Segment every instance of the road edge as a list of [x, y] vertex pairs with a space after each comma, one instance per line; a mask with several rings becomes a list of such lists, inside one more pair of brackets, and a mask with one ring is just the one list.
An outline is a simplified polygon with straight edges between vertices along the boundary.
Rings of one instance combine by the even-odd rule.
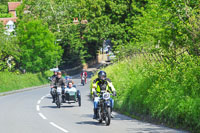
[[45, 87], [48, 87], [50, 85], [48, 84], [44, 84], [46, 85], [35, 86], [21, 89], [9, 91], [8, 92], [4, 92], [0, 93], [0, 96], [4, 96], [13, 94], [21, 92], [33, 90]]

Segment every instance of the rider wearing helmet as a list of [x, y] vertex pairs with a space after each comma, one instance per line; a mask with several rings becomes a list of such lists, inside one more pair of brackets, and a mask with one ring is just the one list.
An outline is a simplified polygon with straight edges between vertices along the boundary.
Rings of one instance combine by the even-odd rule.
[[[52, 72], [55, 73], [50, 77], [49, 81], [50, 79], [51, 83], [53, 79], [56, 78], [57, 74], [57, 71]], [[54, 99], [53, 88], [51, 88], [50, 93], [53, 99]]]
[[[109, 91], [113, 93], [113, 96], [116, 96], [116, 92], [114, 86], [112, 84], [111, 80], [108, 78], [107, 77], [106, 72], [102, 71], [101, 70], [98, 74], [98, 78], [96, 78], [93, 82], [92, 95], [93, 93], [94, 99], [94, 117], [92, 118], [97, 119], [98, 117], [97, 113], [98, 111], [98, 105], [99, 101], [98, 94], [102, 91], [100, 90], [104, 90]], [[111, 113], [112, 111], [112, 110], [114, 106], [114, 101], [111, 97], [110, 99], [111, 105]]]
[[[65, 78], [62, 77], [62, 75], [61, 71], [58, 71], [57, 73], [57, 77], [52, 80], [51, 84], [51, 88], [54, 88], [54, 86], [61, 87], [62, 87], [62, 96], [64, 94], [64, 90], [67, 86], [66, 83]], [[55, 95], [51, 96], [53, 97], [53, 104], [55, 101]], [[64, 102], [64, 98], [63, 100], [64, 97], [62, 97], [62, 102]]]
[[57, 76], [57, 71], [54, 71], [54, 73], [51, 77], [51, 81], [52, 80]]

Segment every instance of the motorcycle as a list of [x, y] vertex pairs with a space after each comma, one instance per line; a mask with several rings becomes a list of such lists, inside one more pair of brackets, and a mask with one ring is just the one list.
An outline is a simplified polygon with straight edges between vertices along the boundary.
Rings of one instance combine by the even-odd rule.
[[100, 97], [98, 98], [100, 98], [98, 106], [98, 114], [97, 114], [99, 118], [98, 120], [100, 124], [101, 123], [103, 122], [101, 121], [105, 121], [106, 125], [109, 126], [111, 121], [111, 108], [110, 97], [110, 93], [106, 91], [101, 91], [100, 93]]
[[[65, 102], [71, 103], [72, 102], [73, 103], [78, 102], [78, 105], [81, 106], [81, 94], [79, 90], [73, 90], [69, 89], [65, 91], [64, 98]], [[72, 86], [75, 88], [76, 88], [76, 86]]]
[[85, 76], [82, 76], [81, 79], [81, 83], [84, 87], [85, 83]]
[[61, 95], [62, 89], [63, 88], [56, 86], [55, 87], [54, 85], [53, 90], [52, 92], [55, 97], [55, 102], [58, 108], [62, 107], [61, 106], [61, 97], [62, 93]]

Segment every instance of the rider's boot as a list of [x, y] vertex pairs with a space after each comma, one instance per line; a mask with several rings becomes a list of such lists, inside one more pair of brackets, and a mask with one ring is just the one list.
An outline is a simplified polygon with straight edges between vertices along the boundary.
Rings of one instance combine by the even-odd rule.
[[52, 103], [55, 103], [55, 98], [53, 96], [53, 100]]
[[98, 110], [96, 109], [94, 109], [94, 114], [93, 119], [97, 119], [98, 117]]
[[63, 94], [62, 96], [62, 103], [66, 103], [65, 100], [65, 98]]
[[55, 103], [55, 99], [56, 99], [54, 94], [52, 92], [52, 99], [53, 99], [52, 103]]

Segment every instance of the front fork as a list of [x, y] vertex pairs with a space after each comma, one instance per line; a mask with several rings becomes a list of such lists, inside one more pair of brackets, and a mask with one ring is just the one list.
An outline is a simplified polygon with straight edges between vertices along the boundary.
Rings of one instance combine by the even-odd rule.
[[105, 119], [108, 113], [108, 108], [111, 108], [111, 105], [110, 100], [106, 100], [108, 101], [104, 101], [103, 104], [101, 104], [98, 108], [98, 110], [99, 114], [98, 112], [99, 116], [99, 120], [100, 119], [106, 120]]

